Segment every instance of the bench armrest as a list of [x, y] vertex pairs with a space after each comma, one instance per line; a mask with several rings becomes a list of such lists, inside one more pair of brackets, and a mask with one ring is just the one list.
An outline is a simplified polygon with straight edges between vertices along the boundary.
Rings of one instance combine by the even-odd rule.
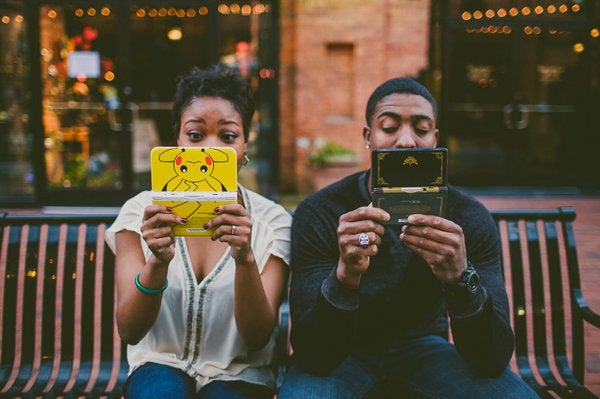
[[582, 290], [580, 288], [576, 288], [572, 290], [572, 295], [575, 300], [575, 303], [583, 318], [587, 322], [591, 324], [596, 327], [600, 328], [600, 315], [592, 310], [588, 305], [583, 296]]

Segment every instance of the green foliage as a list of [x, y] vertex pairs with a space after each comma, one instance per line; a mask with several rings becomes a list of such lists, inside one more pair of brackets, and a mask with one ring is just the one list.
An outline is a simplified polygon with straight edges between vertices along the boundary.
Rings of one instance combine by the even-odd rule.
[[358, 159], [357, 153], [335, 142], [327, 141], [325, 144], [317, 148], [308, 158], [309, 165], [318, 166], [323, 166], [334, 163], [356, 163]]

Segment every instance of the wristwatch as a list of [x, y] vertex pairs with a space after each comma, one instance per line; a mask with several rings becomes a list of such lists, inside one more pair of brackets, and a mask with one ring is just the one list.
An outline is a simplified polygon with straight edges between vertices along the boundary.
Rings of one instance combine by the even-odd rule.
[[480, 288], [479, 281], [479, 276], [473, 265], [467, 260], [467, 266], [459, 282], [452, 284], [443, 284], [444, 290], [450, 298], [468, 298], [476, 295]]

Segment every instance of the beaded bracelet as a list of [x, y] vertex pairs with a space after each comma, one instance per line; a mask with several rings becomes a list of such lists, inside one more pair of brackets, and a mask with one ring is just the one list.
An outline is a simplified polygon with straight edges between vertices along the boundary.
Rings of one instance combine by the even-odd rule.
[[145, 294], [151, 295], [155, 295], [161, 293], [166, 290], [166, 289], [168, 285], [168, 278], [165, 282], [163, 286], [157, 289], [150, 289], [145, 287], [141, 284], [139, 280], [141, 273], [142, 272], [139, 272], [134, 279], [136, 287], [138, 290]]

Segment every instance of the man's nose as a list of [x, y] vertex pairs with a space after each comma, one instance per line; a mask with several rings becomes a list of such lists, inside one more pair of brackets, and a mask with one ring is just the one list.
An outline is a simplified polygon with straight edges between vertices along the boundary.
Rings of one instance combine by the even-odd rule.
[[412, 127], [405, 125], [403, 125], [400, 129], [397, 134], [395, 146], [397, 148], [415, 148], [416, 146], [415, 136]]

